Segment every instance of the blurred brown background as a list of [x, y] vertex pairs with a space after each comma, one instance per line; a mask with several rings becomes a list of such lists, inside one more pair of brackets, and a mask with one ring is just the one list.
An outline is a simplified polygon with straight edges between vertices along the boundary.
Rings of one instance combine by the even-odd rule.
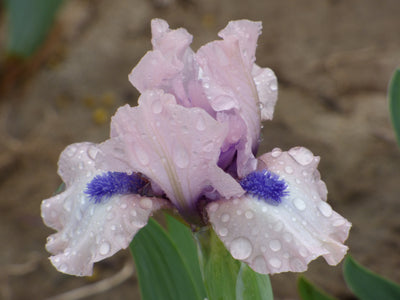
[[[46, 238], [52, 231], [43, 225], [40, 216], [40, 201], [52, 195], [61, 182], [56, 173], [58, 155], [68, 144], [83, 141], [100, 142], [108, 137], [109, 119], [119, 105], [126, 103], [135, 104], [138, 94], [128, 81], [127, 75], [150, 47], [150, 19], [157, 17], [166, 19], [172, 28], [184, 27], [194, 35], [193, 49], [218, 37], [217, 33], [229, 20], [246, 18], [263, 22], [263, 31], [257, 51], [257, 64], [270, 67], [277, 73], [280, 93], [274, 120], [264, 124], [261, 154], [278, 146], [284, 149], [299, 145], [305, 146], [321, 157], [320, 171], [328, 187], [330, 204], [353, 223], [348, 244], [354, 258], [374, 271], [400, 283], [400, 154], [390, 125], [386, 92], [390, 77], [400, 60], [400, 2], [396, 0], [370, 1], [360, 0], [246, 0], [174, 0], [68, 0], [62, 6], [55, 25], [43, 47], [30, 61], [10, 67], [5, 59], [1, 57], [0, 132], [0, 299], [46, 299], [117, 274], [130, 259], [128, 251], [122, 251], [112, 258], [97, 264], [94, 278], [76, 278], [59, 273], [49, 264], [44, 246]], [[304, 276], [340, 299], [353, 299], [342, 279], [341, 266], [331, 268], [321, 258], [311, 264]], [[140, 299], [136, 278], [132, 276], [120, 284], [88, 299]], [[297, 299], [295, 274], [281, 274], [272, 276], [275, 299]], [[5, 22], [3, 13], [0, 26], [0, 43], [5, 41]]]

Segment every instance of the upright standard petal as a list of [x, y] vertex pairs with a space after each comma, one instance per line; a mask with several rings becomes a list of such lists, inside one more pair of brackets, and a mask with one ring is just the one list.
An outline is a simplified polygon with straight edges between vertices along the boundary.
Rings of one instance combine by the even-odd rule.
[[152, 40], [153, 50], [146, 53], [146, 54], [134, 68], [129, 76], [130, 81], [142, 94], [145, 90], [156, 89], [160, 89], [175, 96], [178, 103], [186, 107], [200, 107], [212, 114], [212, 110], [204, 93], [201, 84], [198, 80], [198, 67], [194, 60], [194, 54], [191, 48], [189, 47], [192, 41], [192, 36], [185, 29], [181, 28], [174, 30], [170, 30], [167, 22], [160, 19], [153, 19], [151, 23], [152, 33]]
[[319, 160], [306, 148], [296, 147], [286, 152], [276, 149], [260, 157], [258, 169], [264, 173], [266, 169], [284, 182], [287, 186], [287, 190], [281, 194], [281, 199], [272, 205], [270, 199], [264, 199], [256, 193], [249, 193], [235, 200], [219, 200], [208, 205], [207, 210], [210, 221], [217, 234], [229, 250], [234, 258], [244, 261], [252, 268], [259, 273], [270, 274], [288, 271], [299, 272], [305, 271], [309, 262], [317, 257], [322, 255], [330, 265], [334, 265], [340, 262], [348, 249], [343, 243], [346, 239], [351, 225], [348, 221], [332, 210], [331, 206], [325, 202], [327, 192], [325, 184], [321, 180], [317, 167]]
[[89, 143], [81, 143], [68, 146], [60, 156], [59, 165], [59, 173], [66, 184], [66, 191], [42, 202], [42, 217], [46, 225], [58, 231], [49, 237], [45, 248], [54, 255], [50, 257], [51, 262], [59, 271], [73, 275], [84, 276], [92, 274], [93, 263], [99, 261], [112, 255], [121, 249], [128, 246], [136, 232], [145, 225], [152, 212], [168, 204], [164, 199], [143, 197], [136, 195], [112, 195], [108, 198], [101, 201], [95, 201], [85, 192], [88, 183], [105, 171], [95, 167], [94, 160], [99, 150], [97, 145]]
[[[261, 31], [261, 23], [242, 20], [230, 22], [227, 27], [219, 33], [223, 40], [211, 42], [200, 48], [195, 57], [200, 67], [199, 77], [212, 107], [217, 113], [232, 111], [242, 119], [246, 127], [245, 134], [241, 135], [234, 145], [237, 152], [237, 165], [239, 178], [255, 169], [256, 165], [254, 154], [257, 149], [259, 141], [261, 114], [264, 119], [271, 118], [276, 99], [276, 79], [272, 71], [268, 69], [262, 69], [254, 64], [257, 39]], [[226, 143], [233, 145], [227, 139]]]
[[118, 110], [111, 123], [111, 139], [101, 146], [102, 154], [101, 160], [108, 164], [107, 168], [118, 167], [113, 171], [120, 171], [135, 170], [145, 175], [160, 187], [171, 201], [182, 213], [189, 215], [195, 211], [197, 201], [204, 192], [212, 187], [223, 197], [228, 198], [243, 194], [243, 190], [233, 178], [217, 166], [221, 146], [227, 132], [227, 127], [216, 121], [203, 110], [198, 108], [186, 108], [177, 104], [173, 95], [167, 94], [160, 90], [145, 91], [139, 99], [139, 106], [134, 108], [127, 105]]

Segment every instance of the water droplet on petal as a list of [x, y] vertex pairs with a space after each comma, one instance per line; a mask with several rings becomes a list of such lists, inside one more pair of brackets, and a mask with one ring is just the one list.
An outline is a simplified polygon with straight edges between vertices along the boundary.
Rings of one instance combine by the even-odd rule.
[[126, 209], [127, 208], [127, 204], [124, 202], [123, 203], [122, 202], [120, 206], [122, 209]]
[[146, 165], [150, 164], [149, 163], [149, 158], [147, 154], [144, 150], [144, 149], [137, 145], [136, 144], [135, 151], [137, 158], [141, 164]]
[[306, 206], [305, 202], [301, 199], [299, 198], [297, 198], [293, 200], [293, 203], [298, 210], [303, 211], [305, 210]]
[[220, 236], [224, 237], [225, 236], [228, 234], [228, 229], [226, 228], [221, 228], [218, 232]]
[[77, 150], [77, 147], [73, 146], [69, 146], [67, 150], [66, 151], [67, 156], [72, 157], [74, 156]]
[[136, 210], [131, 210], [130, 213], [133, 217], [137, 216], [137, 214]]
[[230, 251], [232, 255], [235, 259], [243, 260], [247, 258], [251, 255], [253, 248], [250, 242], [247, 238], [243, 237], [241, 237], [234, 239], [231, 243], [230, 247]]
[[280, 268], [282, 264], [281, 260], [277, 258], [270, 258], [272, 259], [268, 259], [270, 260], [268, 261], [271, 266], [275, 268]]
[[308, 165], [309, 164], [313, 161], [314, 156], [312, 152], [309, 150], [303, 147], [297, 147], [290, 149], [288, 152], [290, 156], [300, 164], [304, 166]]
[[252, 211], [246, 211], [245, 215], [247, 219], [252, 219], [254, 215]]
[[225, 223], [229, 221], [230, 217], [230, 215], [225, 213], [221, 216], [221, 221]]
[[293, 168], [289, 166], [286, 166], [285, 168], [285, 172], [288, 174], [292, 174], [293, 172]]
[[282, 150], [279, 148], [274, 148], [271, 153], [272, 157], [276, 158], [280, 156], [282, 154]]
[[318, 204], [318, 208], [322, 214], [323, 215], [326, 217], [330, 217], [332, 214], [332, 209], [330, 205], [325, 202], [321, 202]]
[[288, 232], [285, 232], [283, 235], [283, 237], [286, 242], [291, 242], [292, 240], [292, 234]]
[[112, 220], [115, 216], [113, 212], [111, 212], [107, 214], [106, 219], [108, 220]]
[[148, 210], [152, 208], [153, 204], [151, 200], [152, 199], [146, 198], [144, 198], [140, 200], [140, 204], [141, 208]]
[[263, 256], [261, 255], [255, 258], [252, 263], [252, 267], [256, 272], [263, 273], [268, 273], [268, 270], [266, 262]]
[[196, 128], [197, 130], [202, 131], [206, 129], [206, 126], [205, 121], [203, 117], [203, 116], [200, 115], [196, 123]]
[[214, 142], [212, 141], [208, 141], [205, 145], [204, 143], [203, 150], [203, 151], [207, 152], [211, 152], [212, 151], [214, 146]]
[[211, 212], [215, 212], [218, 208], [219, 207], [218, 203], [213, 202], [213, 203], [210, 204], [208, 210]]
[[107, 242], [103, 242], [105, 243], [102, 243], [99, 249], [99, 253], [102, 255], [106, 255], [110, 252], [111, 248], [110, 244]]
[[65, 273], [68, 269], [68, 266], [64, 263], [65, 264], [61, 264], [59, 267], [59, 269], [60, 271]]
[[161, 113], [163, 108], [162, 105], [161, 101], [159, 100], [157, 100], [152, 103], [152, 109], [153, 113], [157, 114]]
[[271, 250], [276, 252], [280, 250], [281, 249], [281, 245], [280, 241], [275, 239], [276, 240], [272, 240], [269, 242], [269, 246]]
[[277, 83], [278, 82], [274, 81], [270, 83], [270, 87], [271, 91], [276, 91], [278, 88]]
[[185, 168], [188, 166], [189, 162], [189, 157], [188, 153], [185, 149], [181, 147], [177, 147], [174, 152], [173, 155], [174, 161], [176, 165], [180, 168]]

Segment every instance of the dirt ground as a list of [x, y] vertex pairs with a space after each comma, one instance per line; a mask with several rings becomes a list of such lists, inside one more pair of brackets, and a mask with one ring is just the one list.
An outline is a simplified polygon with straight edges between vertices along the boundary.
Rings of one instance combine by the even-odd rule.
[[[97, 264], [94, 278], [76, 278], [58, 273], [47, 260], [48, 254], [44, 248], [46, 238], [52, 231], [43, 225], [40, 215], [40, 200], [50, 197], [61, 182], [56, 173], [58, 155], [68, 144], [81, 141], [100, 142], [108, 137], [109, 119], [119, 105], [126, 103], [134, 105], [139, 93], [128, 83], [127, 74], [150, 47], [150, 19], [157, 17], [166, 19], [172, 28], [185, 27], [194, 35], [193, 49], [218, 37], [217, 33], [229, 20], [245, 18], [262, 21], [264, 27], [257, 51], [257, 64], [270, 67], [277, 73], [280, 93], [274, 120], [264, 124], [261, 154], [278, 146], [284, 149], [299, 145], [306, 146], [321, 157], [320, 171], [328, 187], [330, 205], [353, 223], [348, 244], [353, 257], [372, 270], [400, 283], [400, 152], [390, 125], [386, 95], [387, 84], [400, 59], [400, 3], [396, 0], [305, 0], [301, 1], [257, 0], [238, 1], [186, 0], [70, 0], [65, 2], [49, 39], [40, 53], [16, 72], [2, 67], [0, 108], [0, 299], [46, 299], [115, 275], [130, 261], [129, 253], [122, 251], [112, 258]], [[353, 299], [342, 279], [341, 266], [331, 267], [318, 258], [304, 275], [319, 286], [341, 299]], [[135, 276], [131, 276], [116, 287], [102, 286], [106, 291], [86, 299], [140, 299]], [[296, 274], [286, 273], [272, 276], [275, 299], [297, 299]], [[0, 42], [4, 43], [4, 14], [0, 28]]]

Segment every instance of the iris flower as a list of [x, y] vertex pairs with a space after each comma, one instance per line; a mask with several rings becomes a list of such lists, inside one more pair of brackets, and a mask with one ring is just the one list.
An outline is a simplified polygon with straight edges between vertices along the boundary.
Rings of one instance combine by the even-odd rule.
[[341, 261], [348, 249], [344, 244], [351, 225], [348, 221], [334, 211], [327, 202], [327, 189], [317, 169], [320, 158], [304, 147], [296, 147], [286, 151], [275, 148], [271, 152], [255, 157], [260, 140], [261, 121], [272, 119], [274, 107], [277, 99], [277, 81], [273, 71], [255, 64], [255, 54], [258, 36], [261, 32], [261, 23], [244, 20], [230, 22], [219, 34], [222, 39], [208, 43], [195, 52], [190, 47], [192, 36], [184, 29], [171, 30], [165, 21], [157, 19], [152, 21], [152, 50], [144, 56], [129, 76], [130, 81], [141, 93], [137, 107], [124, 106], [118, 109], [111, 122], [110, 138], [101, 144], [79, 143], [68, 146], [60, 155], [58, 172], [66, 186], [65, 191], [42, 202], [42, 216], [46, 225], [58, 231], [48, 238], [46, 247], [51, 254], [50, 261], [61, 272], [81, 276], [92, 274], [93, 264], [127, 247], [137, 232], [147, 224], [149, 216], [161, 208], [174, 209], [194, 228], [211, 225], [233, 257], [246, 263], [257, 272], [267, 274], [289, 271], [300, 272], [306, 270], [309, 262], [319, 256], [323, 256], [329, 264], [334, 265]]

